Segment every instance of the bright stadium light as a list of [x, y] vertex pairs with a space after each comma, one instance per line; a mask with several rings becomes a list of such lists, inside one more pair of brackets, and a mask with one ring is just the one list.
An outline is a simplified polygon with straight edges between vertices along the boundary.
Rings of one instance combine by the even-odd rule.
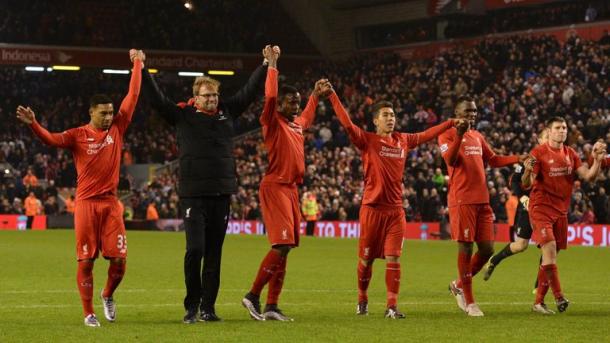
[[67, 71], [79, 71], [81, 67], [77, 66], [61, 65], [55, 65], [51, 68], [53, 68], [53, 70]]
[[208, 75], [217, 75], [232, 76], [236, 73], [235, 72], [230, 70], [209, 70], [208, 73]]
[[194, 8], [193, 3], [190, 1], [185, 1], [184, 3], [184, 7], [189, 10], [192, 11]]
[[45, 68], [40, 66], [27, 66], [26, 65], [25, 70], [28, 71], [40, 72], [45, 70]]
[[149, 68], [148, 71], [150, 74], [154, 74], [158, 73], [158, 70], [157, 69]]
[[110, 69], [103, 69], [103, 73], [110, 74], [129, 74], [129, 70]]
[[46, 70], [48, 72], [52, 72], [53, 70], [53, 68], [51, 67], [47, 67]]
[[178, 74], [179, 76], [194, 77], [202, 76], [205, 74], [202, 72], [179, 72]]

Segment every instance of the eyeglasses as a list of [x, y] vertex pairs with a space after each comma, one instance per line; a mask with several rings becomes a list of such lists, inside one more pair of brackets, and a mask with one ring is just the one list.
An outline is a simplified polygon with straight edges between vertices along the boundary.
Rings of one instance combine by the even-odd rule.
[[210, 93], [206, 94], [201, 94], [197, 95], [198, 97], [209, 98], [218, 97], [219, 95], [219, 93]]

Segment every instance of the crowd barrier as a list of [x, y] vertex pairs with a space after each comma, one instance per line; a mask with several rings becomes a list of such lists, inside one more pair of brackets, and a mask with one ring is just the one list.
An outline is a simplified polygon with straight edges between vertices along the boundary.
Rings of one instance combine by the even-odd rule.
[[[27, 228], [27, 215], [0, 215], [0, 230], [23, 230], [68, 229], [74, 227], [73, 216], [69, 215], [49, 216], [34, 216], [31, 228]], [[595, 246], [610, 246], [610, 224], [599, 224], [585, 225], [573, 224], [568, 226], [568, 243], [572, 245]], [[317, 221], [315, 225], [314, 236], [330, 238], [358, 238], [360, 233], [360, 225], [358, 221]], [[437, 240], [444, 237], [448, 237], [449, 232], [441, 232], [441, 224], [437, 222], [428, 223], [410, 222], [405, 228], [404, 239], [423, 240]], [[162, 219], [157, 221], [137, 220], [125, 221], [126, 230], [154, 230], [179, 232], [184, 230], [182, 219]], [[227, 229], [227, 234], [255, 235], [265, 235], [265, 228], [262, 222], [255, 220], [230, 220]], [[494, 224], [496, 242], [509, 242], [509, 225], [504, 223]], [[300, 235], [305, 235], [306, 222], [301, 222]], [[445, 230], [449, 230], [448, 226]]]

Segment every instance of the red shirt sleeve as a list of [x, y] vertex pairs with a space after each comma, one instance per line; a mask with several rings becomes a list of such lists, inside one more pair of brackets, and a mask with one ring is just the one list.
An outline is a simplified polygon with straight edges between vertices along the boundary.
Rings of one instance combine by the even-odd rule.
[[73, 146], [75, 139], [73, 130], [68, 130], [61, 133], [51, 133], [43, 127], [35, 120], [30, 126], [35, 135], [39, 137], [45, 144], [56, 147], [63, 148], [70, 148]]
[[333, 92], [329, 97], [329, 99], [338, 118], [343, 127], [345, 128], [352, 143], [358, 147], [359, 149], [364, 150], [366, 146], [366, 135], [364, 131], [353, 123], [350, 118], [349, 115], [343, 106], [337, 94]]
[[[445, 131], [443, 134], [439, 135], [438, 140], [442, 157], [447, 165], [453, 167], [458, 164], [458, 157], [459, 149], [461, 145], [461, 140], [457, 138], [457, 134], [455, 130], [450, 131]], [[451, 161], [455, 161], [452, 165]]]
[[128, 93], [122, 101], [118, 114], [114, 119], [114, 121], [117, 125], [121, 134], [125, 132], [131, 120], [136, 107], [141, 88], [142, 74], [142, 61], [138, 59], [135, 59], [133, 65], [133, 70], [131, 76]]
[[299, 117], [297, 117], [294, 121], [301, 125], [303, 129], [309, 128], [312, 124], [315, 118], [316, 110], [318, 103], [318, 98], [312, 94], [309, 99], [305, 108]]
[[403, 137], [405, 138], [410, 149], [414, 148], [421, 144], [431, 140], [437, 137], [442, 133], [453, 126], [453, 120], [448, 120], [440, 124], [432, 127], [422, 132], [416, 133], [415, 134], [409, 133], [402, 133]]
[[582, 166], [582, 160], [581, 160], [579, 155], [578, 154], [574, 149], [570, 148], [570, 152], [573, 162], [574, 160], [574, 165], [572, 171], [572, 173], [576, 173], [576, 170]]
[[519, 162], [519, 156], [515, 155], [504, 156], [502, 155], [496, 155], [495, 153], [488, 144], [482, 135], [480, 135], [481, 139], [483, 154], [483, 158], [484, 162], [488, 163], [491, 168], [497, 168], [511, 165]]
[[265, 85], [265, 97], [263, 110], [260, 119], [260, 123], [263, 125], [269, 126], [274, 118], [274, 113], [276, 108], [278, 93], [278, 70], [270, 66], [267, 71], [267, 75]]

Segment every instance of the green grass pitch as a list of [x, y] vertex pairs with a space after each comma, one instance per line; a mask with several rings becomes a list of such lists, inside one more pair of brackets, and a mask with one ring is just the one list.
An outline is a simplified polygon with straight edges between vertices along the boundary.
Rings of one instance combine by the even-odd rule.
[[[104, 320], [98, 292], [106, 281], [107, 261], [98, 260], [95, 270], [95, 306], [102, 328], [84, 327], [75, 279], [76, 264], [73, 232], [65, 229], [39, 232], [0, 231], [0, 342], [207, 342], [224, 341], [247, 342], [438, 342], [530, 342], [593, 342], [610, 341], [610, 251], [606, 248], [572, 247], [559, 255], [559, 271], [566, 297], [572, 302], [566, 313], [545, 317], [529, 312], [534, 298], [531, 294], [539, 252], [533, 246], [525, 253], [506, 260], [496, 271], [490, 281], [484, 282], [480, 274], [474, 278], [475, 296], [485, 314], [484, 318], [470, 318], [460, 311], [447, 290], [447, 284], [456, 275], [456, 247], [453, 242], [421, 241], [405, 241], [402, 262], [402, 279], [399, 306], [408, 316], [404, 321], [383, 319], [385, 302], [384, 261], [375, 261], [369, 297], [369, 316], [356, 316], [356, 239], [303, 238], [301, 246], [290, 254], [284, 290], [280, 299], [280, 307], [296, 321], [291, 323], [252, 321], [239, 302], [250, 286], [261, 259], [268, 250], [267, 239], [261, 236], [227, 236], [223, 257], [222, 282], [216, 312], [225, 320], [219, 323], [201, 323], [186, 325], [182, 323], [184, 289], [182, 263], [185, 243], [183, 233], [145, 232], [129, 232], [129, 257], [126, 277], [115, 295], [117, 306], [117, 322], [109, 323]], [[555, 308], [550, 291], [546, 301]]]

